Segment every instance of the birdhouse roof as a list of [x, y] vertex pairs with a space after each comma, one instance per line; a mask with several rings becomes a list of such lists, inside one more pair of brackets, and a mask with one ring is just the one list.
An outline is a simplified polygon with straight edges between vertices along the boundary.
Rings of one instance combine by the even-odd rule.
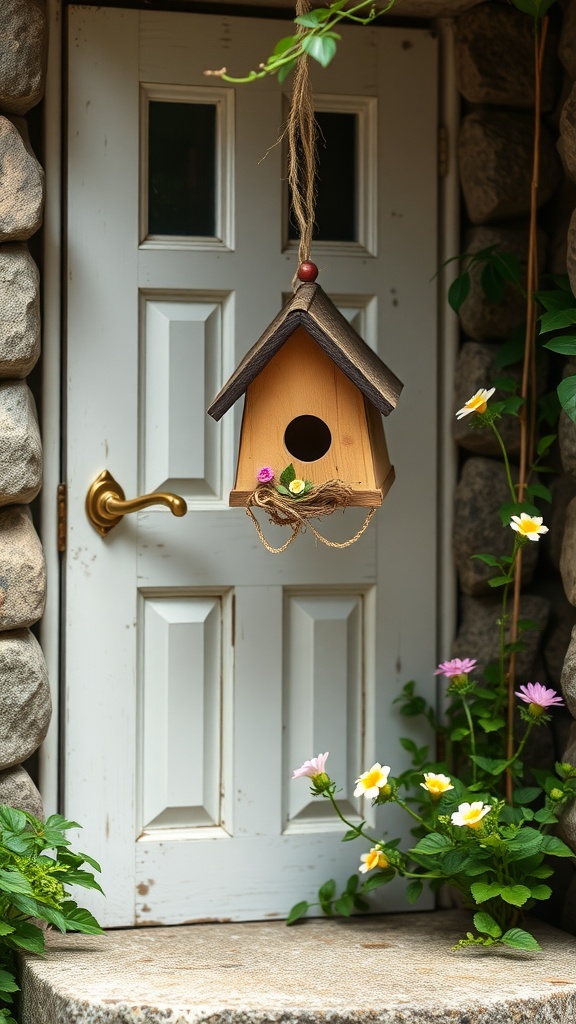
[[303, 327], [341, 370], [382, 414], [387, 415], [395, 408], [403, 385], [395, 375], [357, 333], [318, 284], [303, 283], [246, 355], [210, 406], [207, 412], [217, 421], [237, 400], [299, 326]]

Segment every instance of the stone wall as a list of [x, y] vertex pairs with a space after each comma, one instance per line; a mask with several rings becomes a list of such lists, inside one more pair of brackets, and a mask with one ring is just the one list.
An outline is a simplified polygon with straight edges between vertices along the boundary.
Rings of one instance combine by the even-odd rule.
[[40, 354], [39, 272], [26, 243], [41, 227], [44, 196], [44, 174], [30, 146], [25, 114], [41, 100], [44, 87], [47, 40], [45, 0], [2, 0], [0, 7], [0, 543], [0, 800], [42, 816], [42, 802], [37, 789], [22, 763], [36, 751], [46, 734], [51, 714], [50, 692], [45, 661], [40, 646], [30, 628], [43, 614], [46, 585], [44, 557], [29, 506], [40, 490], [42, 471], [42, 451], [35, 404], [27, 379]]
[[[464, 252], [473, 253], [495, 244], [525, 261], [527, 254], [534, 102], [533, 39], [531, 20], [509, 5], [482, 2], [455, 19], [458, 86], [464, 103], [459, 145], [459, 168], [465, 211]], [[535, 621], [539, 628], [522, 636], [528, 647], [517, 659], [517, 682], [539, 681], [564, 693], [568, 710], [554, 714], [551, 725], [536, 730], [530, 758], [533, 764], [551, 768], [556, 760], [576, 761], [576, 592], [576, 426], [562, 412], [558, 443], [551, 456], [559, 473], [552, 484], [553, 502], [543, 516], [551, 531], [542, 542], [524, 548], [521, 616]], [[461, 619], [453, 654], [460, 657], [477, 657], [481, 667], [497, 655], [495, 628], [501, 597], [486, 584], [494, 569], [469, 557], [476, 552], [510, 553], [510, 540], [501, 528], [498, 509], [510, 496], [494, 436], [488, 429], [471, 430], [469, 420], [454, 421], [454, 436], [462, 454], [462, 468], [456, 490], [454, 544], [461, 600]], [[557, 20], [551, 19], [543, 72], [539, 202], [542, 226], [538, 239], [540, 269], [566, 274], [567, 211], [576, 204], [576, 193], [566, 175], [576, 182], [576, 86], [568, 95], [559, 55], [572, 84], [576, 74], [576, 0], [570, 0], [561, 32]], [[460, 315], [462, 338], [456, 369], [454, 408], [459, 409], [480, 387], [490, 387], [498, 376], [518, 374], [518, 368], [496, 369], [495, 359], [502, 345], [525, 321], [525, 301], [509, 286], [502, 303], [489, 302], [482, 288], [478, 269]], [[576, 875], [571, 864], [564, 864], [561, 885], [563, 898], [555, 908], [556, 923], [576, 932]], [[512, 462], [519, 454], [519, 429], [514, 416], [499, 421]], [[572, 219], [568, 247], [572, 289], [576, 289], [576, 213]], [[576, 807], [566, 812], [562, 824], [564, 837], [576, 851]], [[561, 110], [561, 140], [557, 147], [558, 119]], [[550, 380], [541, 380], [542, 390], [551, 386]], [[558, 356], [556, 370], [561, 373], [562, 357]], [[497, 392], [493, 400], [506, 397]]]

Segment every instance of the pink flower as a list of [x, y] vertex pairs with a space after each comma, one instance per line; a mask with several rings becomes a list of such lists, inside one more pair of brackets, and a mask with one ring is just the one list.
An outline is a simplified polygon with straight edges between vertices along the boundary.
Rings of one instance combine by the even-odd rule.
[[450, 661], [445, 662], [440, 664], [433, 674], [438, 675], [442, 674], [450, 678], [462, 675], [467, 675], [475, 669], [477, 664], [477, 660], [467, 658], [463, 659], [455, 658]]
[[539, 683], [528, 683], [525, 685], [520, 685], [520, 692], [515, 692], [516, 696], [529, 705], [533, 705], [537, 708], [544, 709], [555, 705], [564, 706], [564, 702], [554, 689], [549, 689]]
[[325, 773], [325, 767], [326, 761], [329, 755], [329, 751], [324, 754], [320, 754], [316, 757], [304, 762], [301, 767], [293, 771], [292, 779], [303, 777], [309, 777], [313, 779], [317, 776]]
[[267, 483], [271, 482], [274, 478], [274, 472], [273, 468], [269, 466], [265, 466], [260, 469], [257, 475], [257, 479], [259, 483]]

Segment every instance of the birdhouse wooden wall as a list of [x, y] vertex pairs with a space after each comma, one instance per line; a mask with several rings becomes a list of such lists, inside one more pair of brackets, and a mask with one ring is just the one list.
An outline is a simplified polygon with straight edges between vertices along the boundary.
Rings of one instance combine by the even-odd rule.
[[380, 505], [394, 479], [394, 471], [390, 463], [380, 413], [313, 339], [304, 327], [298, 326], [247, 387], [241, 435], [236, 483], [230, 495], [230, 506], [246, 505], [256, 485], [258, 471], [264, 466], [272, 466], [278, 477], [286, 466], [293, 463], [297, 477], [319, 484], [337, 479], [352, 487], [353, 494], [349, 504], [368, 507]]

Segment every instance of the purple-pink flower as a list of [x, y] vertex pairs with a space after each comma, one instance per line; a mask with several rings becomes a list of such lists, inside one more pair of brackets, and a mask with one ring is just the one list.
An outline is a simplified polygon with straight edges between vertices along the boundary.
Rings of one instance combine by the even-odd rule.
[[257, 479], [259, 483], [267, 483], [271, 482], [274, 478], [275, 474], [273, 468], [269, 466], [263, 466], [259, 471], [257, 475]]
[[450, 678], [461, 675], [466, 675], [473, 671], [476, 667], [477, 663], [476, 659], [463, 659], [455, 658], [449, 661], [441, 663], [435, 671], [434, 675], [444, 675]]
[[325, 773], [325, 766], [329, 753], [327, 752], [304, 762], [301, 767], [293, 771], [292, 779], [303, 777], [309, 777], [313, 779], [317, 776]]
[[564, 706], [564, 702], [554, 689], [546, 687], [539, 683], [529, 683], [525, 685], [520, 685], [520, 692], [515, 691], [515, 695], [528, 704], [544, 709], [554, 706]]

